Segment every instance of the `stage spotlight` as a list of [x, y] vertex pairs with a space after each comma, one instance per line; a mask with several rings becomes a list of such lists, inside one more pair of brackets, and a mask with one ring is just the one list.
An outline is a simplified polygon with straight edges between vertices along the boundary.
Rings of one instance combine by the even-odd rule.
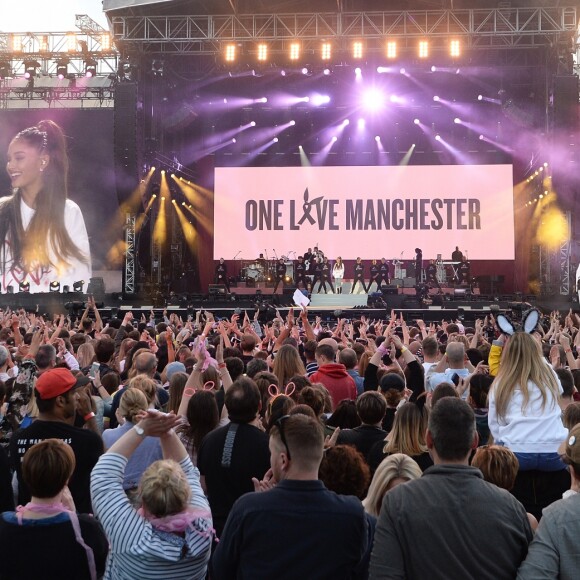
[[362, 71], [360, 67], [356, 67], [354, 72], [356, 77], [362, 77]]
[[461, 52], [461, 48], [460, 41], [456, 39], [450, 41], [450, 56], [454, 58], [456, 58], [460, 56]]
[[274, 137], [273, 140], [274, 143], [278, 143], [279, 141], [278, 137]]
[[309, 73], [309, 69], [307, 67], [303, 67], [301, 70], [302, 74], [304, 75], [308, 75]]
[[402, 67], [399, 69], [399, 73], [403, 75], [407, 74], [406, 73], [406, 69]]
[[152, 62], [151, 69], [152, 75], [158, 77], [162, 77], [164, 72], [164, 60], [155, 59]]
[[286, 76], [286, 72], [285, 70], [281, 70], [280, 72], [281, 76]]
[[49, 291], [52, 292], [60, 292], [60, 282], [56, 281], [51, 281], [49, 285]]
[[97, 75], [97, 61], [93, 59], [88, 59], [86, 60], [85, 61], [85, 75], [87, 78], [91, 78]]
[[388, 60], [389, 59], [395, 59], [397, 56], [397, 43], [394, 41], [391, 41], [387, 42], [387, 48], [386, 52]]
[[323, 73], [325, 76], [329, 76], [331, 73], [331, 72], [329, 68], [325, 68], [323, 71]]
[[58, 78], [62, 80], [68, 76], [68, 69], [69, 59], [59, 59], [56, 64], [57, 64], [56, 73]]
[[384, 97], [382, 93], [377, 89], [373, 88], [365, 92], [363, 96], [363, 106], [367, 109], [371, 111], [375, 111], [379, 109], [383, 106], [384, 102]]
[[20, 282], [19, 285], [19, 292], [25, 293], [29, 293], [30, 291], [30, 283], [28, 282]]
[[454, 120], [454, 123], [457, 124], [461, 124], [461, 119], [456, 117]]
[[257, 58], [259, 62], [264, 62], [267, 60], [268, 56], [268, 47], [265, 43], [260, 43], [258, 46]]
[[111, 48], [111, 37], [109, 33], [104, 33], [101, 35], [100, 42], [100, 50], [104, 52], [105, 51], [109, 51]]
[[266, 103], [268, 102], [268, 98], [266, 97], [261, 97], [263, 98], [256, 99], [256, 101], [254, 102], [261, 103]]
[[433, 101], [438, 102], [440, 101], [440, 97], [438, 95], [434, 95], [436, 96], [433, 96]]
[[310, 98], [310, 102], [315, 106], [320, 106], [324, 104], [327, 104], [331, 101], [330, 96], [326, 95], [317, 95], [319, 94], [312, 96], [312, 98]]
[[484, 140], [484, 135], [482, 134], [479, 135], [479, 140]]
[[291, 43], [290, 46], [290, 60], [295, 61], [299, 59], [300, 57], [300, 44], [298, 43]]
[[381, 141], [380, 136], [376, 135], [378, 136], [375, 136], [375, 140], [377, 143]]
[[441, 138], [439, 134], [436, 134], [435, 136], [435, 140], [440, 141], [441, 141]]
[[224, 58], [226, 62], [235, 62], [236, 58], [236, 45], [234, 44], [228, 44], [225, 48], [225, 54]]
[[432, 65], [431, 68], [431, 72], [435, 72], [437, 71], [437, 67], [434, 65]]
[[350, 122], [349, 119], [345, 119], [344, 121], [343, 119], [342, 126], [344, 127], [348, 126]]
[[352, 55], [354, 59], [361, 59], [363, 56], [363, 43], [360, 41], [355, 41], [352, 46]]
[[418, 50], [418, 54], [419, 58], [427, 58], [429, 55], [429, 43], [426, 41], [420, 41], [419, 43]]
[[332, 143], [335, 143], [338, 139], [338, 137], [334, 136], [333, 136], [331, 140]]
[[332, 53], [332, 47], [331, 43], [327, 42], [323, 42], [321, 46], [321, 58], [323, 61], [327, 61], [331, 59]]
[[414, 122], [414, 124], [418, 125], [420, 124], [420, 120], [417, 118], [415, 118], [413, 122]]
[[232, 142], [233, 144], [237, 143], [237, 142], [236, 138], [232, 138]]
[[9, 35], [11, 43], [10, 41], [11, 48], [13, 52], [22, 52], [23, 46], [23, 38], [21, 35], [15, 34], [11, 34]]
[[39, 62], [34, 60], [26, 60], [24, 62], [25, 72], [24, 76], [27, 80], [34, 77], [37, 76], [37, 69], [41, 66]]
[[296, 121], [294, 120], [292, 120], [289, 122], [290, 126], [294, 126], [296, 125]]
[[79, 280], [81, 281], [75, 281], [73, 284], [73, 291], [82, 293], [83, 291], [84, 284], [84, 280]]
[[255, 127], [256, 126], [256, 122], [255, 121], [251, 121], [250, 124], [251, 127]]
[[359, 120], [358, 118], [357, 125], [358, 129], [360, 130], [364, 129], [366, 124], [365, 119], [361, 118]]
[[479, 94], [481, 95], [478, 95], [477, 99], [480, 101], [483, 100], [483, 95]]

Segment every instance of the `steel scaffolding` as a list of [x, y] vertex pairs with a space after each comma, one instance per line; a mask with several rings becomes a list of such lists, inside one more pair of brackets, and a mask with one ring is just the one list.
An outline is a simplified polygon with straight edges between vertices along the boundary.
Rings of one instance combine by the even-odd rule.
[[125, 226], [125, 255], [124, 278], [124, 283], [123, 290], [125, 294], [134, 294], [136, 291], [136, 279], [135, 275], [136, 253], [135, 241], [136, 237], [136, 219], [134, 214], [126, 213]]
[[394, 11], [278, 14], [137, 16], [131, 15], [115, 15], [109, 17], [113, 38], [119, 46], [144, 52], [157, 52], [191, 54], [219, 54], [225, 42], [236, 42], [242, 50], [255, 51], [257, 42], [269, 42], [269, 52], [273, 54], [285, 52], [291, 42], [301, 41], [302, 54], [313, 53], [321, 40], [335, 41], [337, 50], [347, 48], [340, 45], [357, 39], [365, 41], [365, 50], [369, 53], [384, 52], [383, 40], [389, 39], [397, 40], [401, 50], [415, 46], [418, 39], [430, 40], [432, 50], [442, 50], [451, 37], [460, 38], [466, 49], [517, 49], [550, 46], [565, 43], [573, 50], [571, 43], [577, 34], [578, 20], [577, 7], [564, 7]]

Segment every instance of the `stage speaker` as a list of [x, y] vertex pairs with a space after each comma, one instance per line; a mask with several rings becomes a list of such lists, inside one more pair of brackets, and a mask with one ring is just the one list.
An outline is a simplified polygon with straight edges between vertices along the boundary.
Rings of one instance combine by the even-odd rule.
[[120, 205], [128, 201], [132, 193], [139, 184], [139, 170], [140, 166], [138, 146], [138, 88], [136, 83], [118, 83], [115, 88], [114, 111], [114, 153], [115, 175], [117, 195]]
[[578, 76], [574, 75], [566, 75], [564, 76], [557, 76], [554, 78], [553, 99], [554, 125], [557, 127], [564, 127], [573, 130], [578, 126], [578, 95], [579, 91]]
[[395, 285], [388, 285], [386, 286], [382, 286], [381, 289], [383, 296], [392, 295], [397, 295], [398, 293], [398, 287]]
[[401, 278], [396, 278], [392, 279], [392, 285], [396, 286], [397, 287], [403, 287], [403, 279]]
[[416, 279], [413, 277], [405, 277], [403, 281], [403, 287], [406, 288], [411, 288], [415, 286], [416, 284]]
[[213, 296], [220, 295], [225, 296], [227, 293], [227, 289], [225, 285], [221, 284], [210, 284], [208, 287], [208, 293]]

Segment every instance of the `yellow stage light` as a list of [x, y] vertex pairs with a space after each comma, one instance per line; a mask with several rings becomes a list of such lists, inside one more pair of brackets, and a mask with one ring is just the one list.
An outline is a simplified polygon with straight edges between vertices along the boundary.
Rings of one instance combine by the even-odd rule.
[[352, 50], [352, 55], [354, 59], [361, 59], [363, 56], [363, 43], [360, 41], [356, 41], [353, 43]]
[[225, 48], [225, 61], [228, 62], [234, 62], [236, 58], [236, 45], [234, 44], [227, 44]]
[[426, 41], [420, 41], [419, 44], [419, 53], [418, 51], [419, 58], [427, 58], [429, 55], [429, 43]]
[[268, 56], [268, 47], [266, 44], [262, 43], [258, 45], [257, 59], [261, 62], [265, 62], [267, 60]]
[[326, 61], [331, 59], [332, 53], [332, 47], [331, 43], [327, 42], [326, 42], [322, 44], [321, 49], [321, 56], [322, 60]]
[[397, 56], [397, 43], [394, 41], [391, 41], [387, 42], [387, 58], [391, 59], [395, 59]]
[[290, 46], [290, 60], [298, 60], [300, 57], [300, 44], [298, 43], [291, 43]]
[[67, 39], [67, 48], [68, 52], [75, 52], [77, 49], [77, 41], [75, 33], [67, 33], [66, 37]]
[[459, 40], [455, 39], [450, 41], [450, 45], [450, 49], [449, 47], [451, 57], [456, 58], [460, 56], [461, 52], [461, 45]]

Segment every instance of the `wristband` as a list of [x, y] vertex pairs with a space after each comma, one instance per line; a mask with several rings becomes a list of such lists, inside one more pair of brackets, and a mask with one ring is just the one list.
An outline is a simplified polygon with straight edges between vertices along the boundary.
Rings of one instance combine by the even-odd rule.
[[409, 349], [406, 347], [404, 345], [401, 349], [401, 353], [403, 353], [407, 351]]
[[95, 413], [91, 411], [92, 412], [87, 413], [83, 418], [84, 421], [86, 422], [91, 419], [95, 417]]
[[388, 354], [387, 353], [388, 351], [386, 347], [382, 344], [377, 348], [377, 351], [382, 355]]
[[183, 394], [184, 396], [191, 397], [195, 394], [195, 389], [190, 387], [185, 389], [184, 388]]
[[223, 368], [227, 367], [226, 363], [224, 362], [218, 364], [218, 368]]
[[566, 350], [565, 348], [565, 353], [569, 353], [573, 351], [572, 350], [571, 348], [567, 348]]

